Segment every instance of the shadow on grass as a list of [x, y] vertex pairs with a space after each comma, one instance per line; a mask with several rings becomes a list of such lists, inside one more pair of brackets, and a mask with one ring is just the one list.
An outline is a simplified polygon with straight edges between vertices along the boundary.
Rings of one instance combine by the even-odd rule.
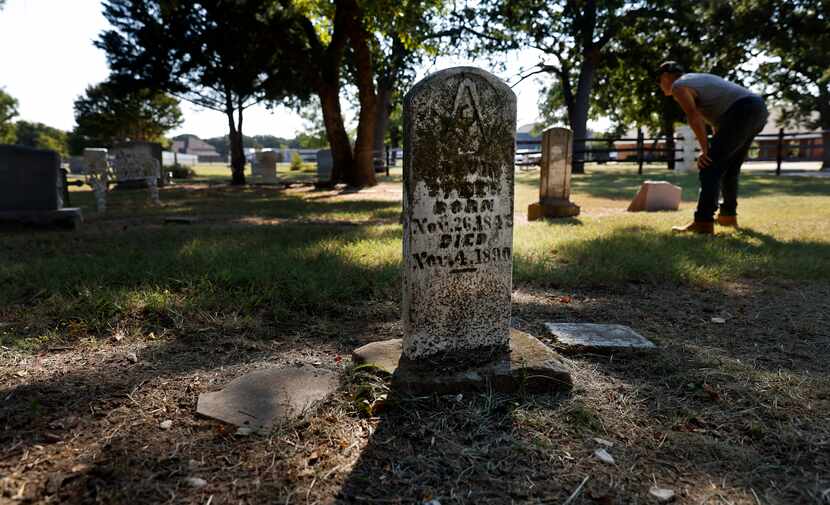
[[[603, 419], [595, 435], [614, 442], [613, 456], [629, 470], [618, 477], [628, 482], [624, 502], [633, 502], [631, 478], [639, 478], [643, 495], [652, 479], [676, 491], [685, 489], [693, 494], [684, 496], [689, 502], [706, 503], [706, 497], [722, 491], [733, 502], [737, 490], [752, 502], [755, 491], [769, 503], [820, 503], [822, 491], [830, 486], [827, 476], [817, 477], [830, 460], [821, 443], [827, 436], [825, 417], [830, 391], [830, 379], [825, 364], [830, 356], [830, 283], [812, 283], [802, 286], [768, 286], [762, 280], [739, 291], [732, 287], [619, 286], [612, 290], [575, 290], [567, 303], [542, 303], [546, 291], [529, 292], [514, 302], [514, 316], [533, 321], [532, 331], [545, 336], [543, 321], [626, 324], [655, 342], [659, 348], [652, 353], [573, 354], [579, 376], [574, 378], [576, 394]], [[726, 324], [713, 324], [711, 316], [725, 316]], [[710, 483], [721, 482], [716, 489]]]
[[[528, 399], [493, 393], [472, 393], [456, 396], [414, 398], [399, 394], [392, 390], [376, 427], [337, 495], [337, 503], [424, 503], [434, 499], [441, 503], [499, 504], [531, 501], [540, 498], [564, 500], [572, 489], [579, 485], [579, 478], [569, 473], [563, 461], [552, 461], [547, 453], [552, 447], [541, 446], [517, 425], [517, 408], [525, 412], [540, 410], [563, 412], [562, 402], [568, 395], [546, 395]], [[573, 419], [566, 413], [562, 417], [566, 422]]]
[[596, 238], [558, 243], [540, 258], [537, 251], [516, 251], [514, 263], [514, 275], [517, 281], [538, 285], [601, 286], [628, 282], [643, 283], [666, 283], [713, 284], [745, 278], [778, 278], [796, 280], [830, 280], [830, 243], [818, 241], [781, 241], [769, 235], [746, 228], [733, 232], [714, 236], [676, 235], [646, 227], [631, 226], [615, 230]]

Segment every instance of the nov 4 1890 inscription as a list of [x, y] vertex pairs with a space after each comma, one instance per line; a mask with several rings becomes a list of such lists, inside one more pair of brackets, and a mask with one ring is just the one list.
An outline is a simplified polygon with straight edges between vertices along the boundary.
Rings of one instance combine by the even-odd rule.
[[506, 84], [494, 76], [478, 68], [460, 67], [437, 72], [417, 84], [405, 97], [404, 218], [403, 354], [407, 359], [461, 359], [506, 350], [509, 344], [512, 279], [513, 185], [516, 116], [516, 97]]

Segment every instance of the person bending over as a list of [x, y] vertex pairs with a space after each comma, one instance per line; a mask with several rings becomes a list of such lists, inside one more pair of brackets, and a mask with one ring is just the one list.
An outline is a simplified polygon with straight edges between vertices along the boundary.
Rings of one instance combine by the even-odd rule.
[[[661, 89], [665, 95], [674, 97], [687, 116], [688, 123], [697, 138], [701, 151], [697, 163], [699, 171], [700, 187], [699, 199], [693, 222], [672, 228], [677, 232], [714, 233], [715, 214], [721, 192], [723, 197], [717, 217], [718, 225], [737, 227], [737, 209], [738, 177], [754, 137], [763, 129], [768, 117], [768, 111], [762, 98], [743, 87], [711, 74], [703, 73], [685, 73], [681, 65], [673, 61], [666, 61], [659, 66], [659, 81]], [[711, 143], [707, 139], [706, 122], [712, 127], [714, 133]]]

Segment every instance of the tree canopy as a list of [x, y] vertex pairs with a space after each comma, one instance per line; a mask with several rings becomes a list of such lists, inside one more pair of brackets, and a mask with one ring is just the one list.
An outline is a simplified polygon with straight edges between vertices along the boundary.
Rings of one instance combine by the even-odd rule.
[[124, 88], [111, 80], [87, 88], [84, 94], [77, 99], [74, 104], [76, 125], [72, 137], [72, 150], [77, 153], [84, 147], [109, 147], [119, 142], [128, 141], [139, 141], [164, 142], [165, 133], [182, 124], [183, 119], [178, 100], [162, 92], [145, 89]]
[[[18, 104], [17, 100], [0, 88], [0, 143], [14, 143], [16, 137], [14, 124], [12, 121], [18, 114], [17, 108]], [[2, 0], [0, 0], [0, 6], [2, 6]]]
[[65, 131], [36, 122], [30, 122], [21, 120], [16, 122], [15, 126], [16, 134], [16, 144], [40, 149], [47, 149], [56, 151], [60, 156], [65, 158], [69, 155], [68, 142], [68, 135]]
[[[111, 70], [119, 83], [131, 83], [135, 87], [165, 91], [200, 106], [224, 113], [228, 118], [233, 184], [244, 184], [245, 160], [242, 149], [243, 110], [268, 99], [275, 100], [307, 93], [289, 65], [279, 64], [280, 52], [271, 35], [275, 28], [291, 29], [285, 22], [284, 9], [280, 3], [257, 0], [240, 0], [233, 2], [222, 0], [107, 0], [104, 4], [104, 15], [114, 28], [102, 34], [97, 44], [106, 51]], [[271, 93], [266, 97], [266, 87]]]

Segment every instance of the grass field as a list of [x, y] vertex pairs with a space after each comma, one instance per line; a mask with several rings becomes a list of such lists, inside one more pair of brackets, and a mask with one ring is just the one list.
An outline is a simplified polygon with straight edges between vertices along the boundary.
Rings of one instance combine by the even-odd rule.
[[[0, 249], [0, 502], [265, 503], [419, 503], [434, 498], [443, 503], [562, 503], [589, 477], [571, 503], [651, 503], [651, 485], [674, 489], [680, 503], [824, 503], [830, 493], [830, 376], [830, 179], [747, 174], [741, 179], [740, 230], [718, 228], [716, 237], [672, 236], [670, 226], [690, 220], [697, 191], [695, 175], [676, 175], [652, 166], [640, 177], [629, 167], [589, 166], [587, 175], [574, 176], [572, 200], [583, 208], [579, 218], [527, 223], [526, 208], [538, 198], [538, 169], [516, 174], [513, 325], [546, 340], [544, 321], [628, 324], [661, 346], [655, 355], [567, 356], [576, 388], [568, 395], [519, 398], [491, 394], [456, 398], [397, 398], [382, 379], [351, 373], [342, 357], [365, 342], [400, 337], [401, 169], [380, 178], [380, 186], [359, 192], [314, 190], [312, 171], [289, 172], [287, 164], [279, 166], [280, 179], [295, 183], [289, 188], [263, 186], [229, 187], [227, 167], [197, 166], [197, 178], [161, 190], [162, 207], [149, 207], [142, 191], [113, 191], [106, 216], [95, 215], [91, 193], [73, 187], [72, 205], [83, 207], [85, 222], [78, 232], [4, 228]], [[345, 379], [338, 394], [301, 425], [280, 427], [267, 437], [236, 437], [215, 422], [195, 416], [195, 399], [250, 369], [303, 362], [343, 370]], [[644, 179], [668, 180], [684, 188], [680, 212], [628, 213], [624, 210]], [[368, 414], [353, 395], [367, 381], [388, 395], [385, 410]], [[596, 437], [613, 442], [614, 466], [595, 459]], [[207, 479], [208, 486], [195, 490], [183, 482], [188, 475]], [[172, 216], [198, 218], [192, 225], [164, 224]], [[160, 432], [158, 422], [173, 418], [173, 429]]]

